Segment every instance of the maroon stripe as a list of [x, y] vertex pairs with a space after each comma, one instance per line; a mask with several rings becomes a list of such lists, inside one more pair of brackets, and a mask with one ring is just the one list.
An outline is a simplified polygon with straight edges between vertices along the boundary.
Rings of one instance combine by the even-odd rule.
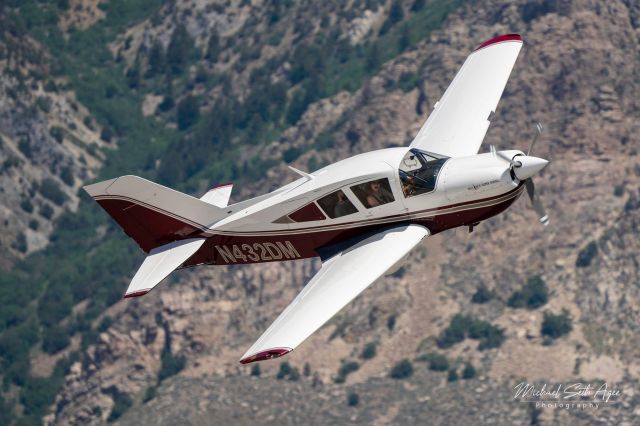
[[[309, 258], [318, 256], [317, 249], [326, 246], [336, 244], [363, 233], [377, 230], [398, 224], [415, 223], [426, 227], [432, 235], [455, 227], [469, 225], [486, 219], [500, 213], [510, 206], [517, 198], [515, 196], [490, 206], [482, 206], [461, 211], [439, 214], [430, 217], [414, 219], [400, 218], [394, 223], [371, 224], [338, 229], [319, 229], [309, 233], [246, 235], [215, 234], [209, 237], [198, 251], [183, 264], [184, 268], [201, 264], [214, 264], [218, 265], [258, 263], [290, 260], [300, 258]], [[279, 256], [274, 256], [266, 249], [272, 245], [282, 245], [291, 244], [297, 250], [297, 256], [288, 258], [278, 251]], [[221, 249], [229, 251], [226, 258], [220, 253]]]
[[265, 351], [260, 352], [254, 355], [241, 359], [239, 363], [246, 364], [258, 361], [262, 361], [274, 358], [280, 357], [292, 351], [292, 348], [272, 348], [274, 349], [269, 349]]
[[474, 52], [482, 49], [491, 45], [507, 41], [523, 41], [522, 37], [518, 34], [507, 34], [498, 36], [486, 41], [474, 50]]

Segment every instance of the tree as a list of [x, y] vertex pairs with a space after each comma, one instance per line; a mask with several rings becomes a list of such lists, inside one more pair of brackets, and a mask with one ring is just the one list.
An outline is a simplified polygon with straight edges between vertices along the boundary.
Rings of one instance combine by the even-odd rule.
[[354, 392], [351, 392], [348, 394], [347, 401], [348, 406], [352, 407], [353, 406], [357, 406], [359, 402], [359, 396], [358, 394]]
[[167, 64], [173, 74], [180, 74], [184, 69], [185, 65], [186, 65], [193, 46], [193, 42], [184, 24], [180, 23], [175, 29], [167, 49]]
[[469, 362], [467, 362], [464, 367], [462, 374], [462, 378], [465, 380], [471, 379], [475, 377], [476, 373], [476, 371], [472, 364]]
[[365, 360], [371, 359], [375, 357], [377, 352], [377, 346], [376, 342], [370, 342], [365, 345], [365, 346], [362, 351], [360, 357]]
[[553, 339], [556, 339], [571, 332], [572, 328], [571, 318], [567, 310], [563, 310], [561, 314], [557, 315], [550, 312], [545, 312], [541, 328], [541, 334], [549, 337]]
[[178, 105], [176, 114], [177, 120], [177, 125], [179, 130], [184, 130], [190, 127], [198, 121], [199, 115], [199, 105], [197, 100], [193, 95], [189, 95], [181, 101]]
[[390, 373], [390, 377], [399, 380], [404, 379], [410, 377], [413, 373], [413, 365], [408, 359], [404, 359], [395, 364]]
[[218, 34], [215, 30], [210, 37], [208, 41], [206, 54], [205, 58], [212, 62], [216, 61], [220, 52], [220, 39]]
[[495, 297], [494, 292], [490, 290], [482, 283], [477, 289], [471, 299], [471, 303], [482, 304], [486, 303]]
[[153, 44], [150, 51], [148, 60], [149, 64], [149, 68], [148, 75], [150, 77], [163, 73], [166, 65], [166, 61], [165, 52], [163, 47], [159, 40], [156, 40]]
[[521, 308], [525, 307], [528, 309], [535, 309], [542, 306], [548, 302], [548, 291], [545, 281], [539, 276], [537, 275], [529, 278], [521, 290], [515, 291], [510, 297], [507, 302], [507, 305], [513, 308]]

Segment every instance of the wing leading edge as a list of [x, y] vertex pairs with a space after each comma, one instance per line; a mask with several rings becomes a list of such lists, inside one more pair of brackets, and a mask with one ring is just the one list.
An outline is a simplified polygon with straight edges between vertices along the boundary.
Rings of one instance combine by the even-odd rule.
[[295, 348], [383, 274], [398, 262], [430, 232], [426, 228], [418, 225], [403, 225], [379, 232], [340, 251], [323, 263], [322, 267], [299, 294], [243, 356], [240, 362], [244, 364], [282, 356]]
[[440, 100], [436, 105], [410, 146], [432, 152], [452, 157], [458, 157], [476, 154], [488, 129], [493, 114], [501, 97], [523, 43], [521, 36], [517, 34], [506, 34], [487, 41], [481, 45], [469, 55]]

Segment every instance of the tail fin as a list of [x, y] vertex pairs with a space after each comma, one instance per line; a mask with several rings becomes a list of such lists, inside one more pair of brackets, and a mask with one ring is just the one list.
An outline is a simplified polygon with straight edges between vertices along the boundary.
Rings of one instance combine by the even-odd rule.
[[214, 223], [226, 216], [225, 211], [221, 208], [183, 193], [171, 189], [136, 176], [127, 175], [83, 187], [101, 206], [145, 252], [177, 240], [192, 238], [205, 231]]
[[123, 298], [137, 297], [146, 294], [191, 256], [201, 247], [207, 238], [195, 238], [180, 241], [176, 241], [154, 249], [148, 255], [136, 273]]

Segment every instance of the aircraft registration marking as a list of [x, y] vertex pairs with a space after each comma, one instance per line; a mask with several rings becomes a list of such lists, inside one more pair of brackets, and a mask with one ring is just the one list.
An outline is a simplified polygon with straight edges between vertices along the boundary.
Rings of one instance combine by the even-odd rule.
[[226, 264], [242, 262], [255, 262], [288, 259], [297, 259], [302, 257], [292, 243], [288, 240], [283, 242], [278, 241], [274, 243], [270, 242], [248, 244], [216, 245], [215, 248]]

